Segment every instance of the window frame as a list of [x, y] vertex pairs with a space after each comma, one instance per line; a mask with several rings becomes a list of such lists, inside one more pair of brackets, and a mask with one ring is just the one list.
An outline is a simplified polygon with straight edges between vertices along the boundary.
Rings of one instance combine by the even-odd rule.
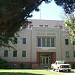
[[[41, 39], [39, 36], [37, 39], [37, 46], [40, 47], [41, 47], [41, 42], [42, 44]], [[39, 43], [39, 41], [40, 41], [40, 42]]]
[[33, 25], [29, 25], [29, 29], [32, 29]]
[[[17, 57], [17, 51], [15, 49], [13, 52], [13, 57]], [[15, 54], [16, 52], [16, 56]]]
[[26, 38], [23, 38], [22, 40], [22, 44], [26, 44]]
[[26, 57], [26, 51], [22, 51], [22, 57]]
[[39, 27], [43, 27], [43, 25], [39, 25]]
[[44, 27], [48, 27], [48, 25], [44, 25]]
[[67, 51], [66, 52], [66, 57], [69, 58], [70, 56], [69, 52], [70, 53], [71, 52]]
[[[55, 43], [56, 43], [55, 39], [57, 38], [53, 37], [37, 37], [37, 47], [55, 47]], [[53, 42], [52, 40], [53, 38]]]
[[4, 57], [8, 57], [8, 50], [4, 50]]
[[65, 45], [69, 45], [69, 39], [65, 39]]
[[15, 37], [14, 40], [14, 44], [17, 44], [18, 38]]
[[75, 59], [75, 50], [73, 53], [74, 55], [73, 55]]

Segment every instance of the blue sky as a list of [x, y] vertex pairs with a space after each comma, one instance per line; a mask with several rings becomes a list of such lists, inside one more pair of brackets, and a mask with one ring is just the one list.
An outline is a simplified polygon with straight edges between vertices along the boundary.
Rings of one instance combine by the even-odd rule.
[[62, 7], [56, 5], [53, 0], [52, 1], [52, 2], [48, 4], [47, 5], [44, 1], [41, 5], [40, 7], [39, 5], [40, 11], [39, 12], [33, 11], [32, 13], [33, 17], [30, 19], [39, 19], [52, 20], [63, 20], [64, 12], [62, 8]]

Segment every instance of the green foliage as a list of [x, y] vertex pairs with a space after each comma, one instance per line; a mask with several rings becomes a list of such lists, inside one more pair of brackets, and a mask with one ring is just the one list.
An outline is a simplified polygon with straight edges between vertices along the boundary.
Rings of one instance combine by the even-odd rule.
[[70, 16], [69, 14], [69, 18], [65, 21], [65, 25], [66, 23], [69, 30], [69, 33], [72, 41], [75, 41], [75, 18], [73, 14], [71, 14]]
[[48, 3], [52, 0], [0, 0], [0, 46], [9, 46], [6, 42], [5, 40], [7, 39], [7, 41], [12, 39], [9, 38], [12, 37], [13, 37], [16, 32], [20, 30], [20, 28], [24, 28], [29, 24], [27, 23], [31, 23], [27, 21], [27, 18], [33, 16], [29, 14], [34, 10], [38, 11], [36, 10], [38, 10], [38, 6], [43, 2], [41, 1], [46, 1], [44, 2]]
[[56, 4], [60, 6], [64, 9], [65, 13], [67, 13], [72, 14], [70, 13], [74, 12], [75, 6], [75, 0], [54, 0]]
[[0, 69], [9, 69], [13, 67], [7, 62], [7, 61], [0, 58]]

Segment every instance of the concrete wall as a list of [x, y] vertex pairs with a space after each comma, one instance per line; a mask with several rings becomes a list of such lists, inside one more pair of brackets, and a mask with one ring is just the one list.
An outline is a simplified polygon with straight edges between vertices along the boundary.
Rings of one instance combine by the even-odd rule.
[[[70, 39], [70, 36], [64, 31], [66, 30], [62, 30], [65, 28], [65, 25], [63, 25], [63, 21], [47, 20], [28, 20], [33, 22], [27, 26], [32, 25], [33, 25], [32, 29], [27, 28], [20, 31], [18, 33], [20, 37], [16, 37], [18, 38], [18, 44], [13, 45], [13, 44], [10, 43], [12, 46], [16, 48], [17, 52], [18, 52], [17, 57], [13, 57], [13, 49], [6, 48], [2, 47], [0, 50], [0, 57], [7, 60], [7, 61], [12, 62], [37, 62], [37, 52], [55, 52], [56, 54], [56, 60], [65, 60], [69, 62], [75, 62], [75, 58], [73, 56], [73, 49], [74, 49]], [[55, 37], [55, 47], [37, 47], [37, 37], [53, 37], [51, 36]], [[4, 51], [5, 49], [8, 50], [8, 57], [4, 57]], [[65, 39], [69, 39], [69, 45], [65, 45]], [[22, 51], [26, 51], [26, 57], [22, 57]], [[65, 54], [67, 50], [68, 52], [69, 50], [69, 54], [70, 56], [68, 59]], [[25, 38], [26, 38], [26, 44], [22, 44], [22, 39]], [[39, 25], [48, 25], [48, 27], [39, 27]], [[62, 28], [61, 30], [59, 26], [62, 26]]]

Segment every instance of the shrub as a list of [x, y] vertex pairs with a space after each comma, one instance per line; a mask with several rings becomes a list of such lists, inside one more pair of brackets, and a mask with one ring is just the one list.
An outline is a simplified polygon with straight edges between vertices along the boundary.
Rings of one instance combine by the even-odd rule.
[[12, 68], [12, 67], [7, 61], [0, 58], [0, 69], [5, 69]]
[[72, 69], [75, 69], [75, 63], [74, 63], [71, 65]]
[[20, 63], [20, 68], [25, 68], [25, 64], [24, 63]]

